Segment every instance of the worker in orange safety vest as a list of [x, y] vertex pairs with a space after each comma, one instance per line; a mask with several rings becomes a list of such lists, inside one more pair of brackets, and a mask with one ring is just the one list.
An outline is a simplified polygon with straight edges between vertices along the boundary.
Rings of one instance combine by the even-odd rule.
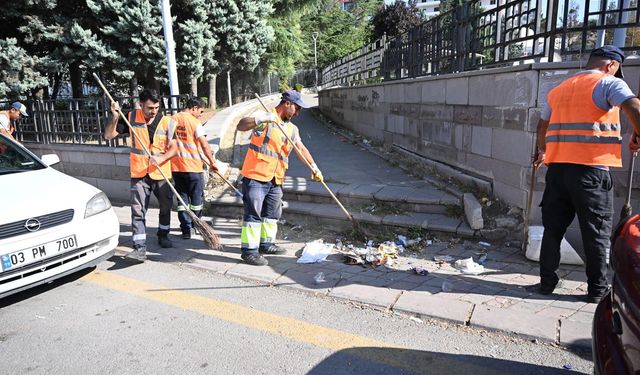
[[177, 155], [171, 161], [174, 182], [176, 190], [183, 200], [190, 207], [184, 207], [179, 201], [177, 209], [183, 239], [190, 239], [192, 234], [192, 219], [187, 213], [187, 209], [191, 210], [197, 217], [201, 216], [204, 195], [203, 160], [203, 154], [208, 161], [210, 172], [217, 171], [216, 161], [207, 139], [205, 129], [199, 120], [205, 105], [200, 98], [192, 97], [187, 100], [184, 110], [173, 116], [176, 123], [176, 131]]
[[281, 125], [291, 140], [301, 152], [297, 157], [306, 159], [312, 166], [312, 179], [323, 182], [323, 177], [309, 152], [302, 142], [297, 127], [289, 121], [299, 114], [300, 108], [309, 108], [302, 100], [300, 92], [290, 90], [283, 93], [279, 104], [270, 112], [261, 112], [252, 117], [246, 117], [240, 120], [237, 126], [238, 131], [252, 131], [250, 144], [241, 170], [244, 211], [241, 238], [241, 258], [250, 265], [263, 266], [269, 263], [263, 255], [282, 254], [285, 250], [276, 245], [277, 223], [282, 213], [282, 187], [289, 162], [289, 156], [293, 147], [281, 131], [277, 124]]
[[640, 133], [640, 101], [623, 80], [622, 67], [625, 57], [623, 51], [616, 46], [606, 45], [592, 51], [585, 70], [579, 72], [565, 80], [549, 92], [547, 102], [537, 126], [537, 149], [534, 155], [534, 169], [544, 163], [548, 166], [545, 188], [541, 203], [544, 231], [540, 253], [540, 283], [537, 290], [542, 294], [551, 294], [560, 282], [557, 272], [560, 260], [560, 245], [567, 228], [577, 214], [585, 253], [588, 288], [585, 302], [597, 303], [605, 294], [608, 287], [606, 253], [610, 246], [613, 212], [613, 184], [609, 168], [622, 167], [620, 107], [632, 123], [632, 132], [629, 146], [632, 151], [639, 150], [637, 138]]
[[[132, 230], [133, 234], [133, 251], [126, 256], [130, 260], [142, 261], [146, 260], [146, 234], [145, 219], [152, 191], [159, 202], [159, 226], [157, 231], [158, 243], [162, 248], [169, 248], [174, 247], [169, 238], [171, 208], [173, 203], [173, 193], [168, 181], [164, 177], [171, 178], [171, 166], [170, 159], [177, 153], [177, 146], [174, 138], [175, 128], [175, 122], [170, 117], [159, 114], [160, 99], [154, 90], [146, 89], [139, 94], [140, 109], [135, 109], [128, 114], [128, 119], [136, 136], [131, 138], [130, 157]], [[111, 102], [111, 109], [112, 116], [105, 127], [104, 136], [108, 141], [119, 135], [130, 135], [130, 130], [127, 124], [119, 115], [120, 107], [117, 102]], [[152, 155], [150, 157], [145, 150], [145, 147]]]

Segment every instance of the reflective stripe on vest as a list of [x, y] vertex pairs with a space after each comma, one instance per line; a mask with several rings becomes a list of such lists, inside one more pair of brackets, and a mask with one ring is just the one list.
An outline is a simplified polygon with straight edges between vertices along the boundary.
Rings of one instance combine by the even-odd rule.
[[[155, 166], [149, 162], [149, 157], [140, 142], [142, 142], [153, 155], [163, 155], [168, 143], [168, 136], [172, 136], [174, 127], [173, 121], [168, 117], [158, 114], [153, 123], [157, 123], [153, 138], [153, 144], [149, 139], [149, 134], [142, 110], [138, 109], [129, 114], [129, 121], [136, 136], [132, 136], [130, 152], [130, 172], [132, 178], [143, 178], [148, 174], [151, 179], [158, 180], [163, 180], [162, 175]], [[162, 171], [167, 178], [171, 178], [171, 161], [167, 161], [160, 166]]]
[[622, 166], [621, 155], [621, 142], [619, 108], [615, 107], [608, 111], [601, 109], [593, 102], [592, 95], [597, 84], [606, 75], [599, 73], [584, 73], [570, 77], [548, 93], [548, 102], [551, 108], [551, 116], [546, 134], [546, 148], [545, 163], [569, 163], [587, 165], [618, 167]]
[[195, 132], [197, 127], [201, 125], [198, 119], [189, 113], [185, 112], [180, 112], [172, 117], [176, 122], [176, 140], [178, 148], [177, 155], [172, 160], [172, 171], [177, 172], [187, 172], [198, 173], [203, 171], [203, 163], [200, 154], [200, 149], [196, 143]]
[[[289, 163], [288, 157], [293, 147], [280, 130], [277, 125], [273, 123], [268, 123], [264, 131], [259, 131], [253, 130], [250, 144], [243, 165], [241, 173], [245, 177], [265, 182], [270, 181], [275, 178], [275, 182], [279, 185], [284, 182], [284, 175]], [[294, 143], [298, 141], [297, 128], [292, 124], [288, 122], [281, 125]], [[277, 113], [273, 109], [272, 113]]]

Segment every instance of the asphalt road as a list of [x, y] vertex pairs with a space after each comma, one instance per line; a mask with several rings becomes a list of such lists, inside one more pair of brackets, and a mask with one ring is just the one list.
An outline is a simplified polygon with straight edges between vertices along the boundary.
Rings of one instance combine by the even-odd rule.
[[272, 288], [224, 276], [157, 262], [133, 265], [116, 257], [92, 271], [73, 275], [44, 287], [0, 300], [0, 373], [13, 374], [355, 374], [410, 374], [414, 373], [479, 374], [501, 373], [530, 374], [566, 373], [564, 366], [571, 366], [574, 372], [593, 372], [589, 353], [572, 352], [553, 346], [437, 322], [422, 322], [411, 318], [282, 288]]

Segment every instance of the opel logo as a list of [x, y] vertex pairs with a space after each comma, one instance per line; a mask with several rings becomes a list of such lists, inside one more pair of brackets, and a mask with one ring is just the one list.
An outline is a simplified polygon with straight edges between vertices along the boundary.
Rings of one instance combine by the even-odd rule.
[[33, 232], [38, 231], [40, 228], [41, 224], [38, 220], [34, 218], [29, 218], [31, 219], [27, 219], [24, 226], [28, 231]]

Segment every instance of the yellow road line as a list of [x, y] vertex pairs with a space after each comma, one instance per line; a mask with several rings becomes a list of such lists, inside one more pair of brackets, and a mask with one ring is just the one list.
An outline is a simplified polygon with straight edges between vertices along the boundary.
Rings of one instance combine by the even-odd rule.
[[[165, 304], [196, 312], [222, 320], [334, 351], [362, 348], [372, 349], [365, 351], [353, 351], [353, 354], [373, 361], [411, 370], [413, 372], [433, 372], [435, 368], [451, 366], [451, 357], [445, 362], [437, 360], [437, 353], [425, 353], [407, 349], [377, 340], [266, 312], [219, 300], [181, 291], [176, 291], [156, 285], [108, 272], [97, 270], [82, 277], [84, 281], [106, 288], [120, 291]], [[463, 367], [470, 371], [487, 369], [476, 365], [469, 369], [466, 363]], [[461, 362], [456, 361], [456, 371], [460, 369]]]

